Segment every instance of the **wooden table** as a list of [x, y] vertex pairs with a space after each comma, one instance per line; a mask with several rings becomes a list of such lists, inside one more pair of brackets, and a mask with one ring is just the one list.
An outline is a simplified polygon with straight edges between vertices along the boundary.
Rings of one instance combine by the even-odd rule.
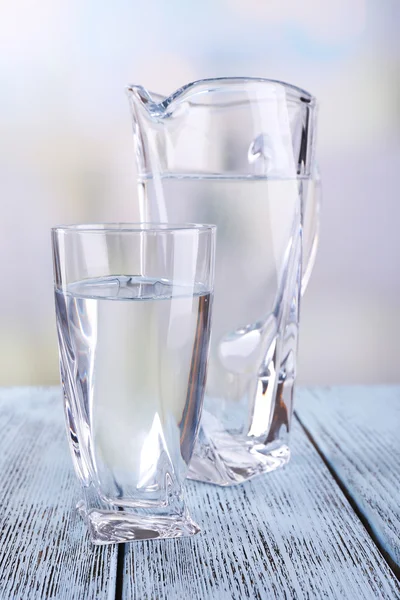
[[352, 387], [298, 391], [292, 441], [293, 458], [287, 468], [231, 489], [188, 483], [187, 494], [191, 513], [204, 530], [200, 536], [178, 540], [139, 542], [127, 545], [95, 547], [90, 544], [84, 525], [74, 508], [79, 496], [79, 489], [72, 468], [64, 430], [61, 394], [59, 388], [10, 388], [0, 390], [0, 600], [71, 599], [87, 600], [118, 599], [219, 600], [255, 598], [310, 599], [334, 598], [351, 600], [400, 598], [400, 387]]

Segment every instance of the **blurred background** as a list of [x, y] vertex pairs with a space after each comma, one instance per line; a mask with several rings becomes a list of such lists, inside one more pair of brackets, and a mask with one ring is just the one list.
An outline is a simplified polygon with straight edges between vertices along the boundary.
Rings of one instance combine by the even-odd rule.
[[397, 176], [400, 172], [400, 4], [399, 0], [338, 0], [327, 2], [312, 0], [202, 0], [137, 1], [71, 0], [64, 2], [18, 0], [1, 4], [0, 103], [0, 279], [0, 385], [58, 383], [58, 361], [52, 288], [52, 271], [49, 228], [53, 225], [72, 222], [134, 220], [138, 218], [134, 157], [130, 115], [124, 89], [128, 82], [140, 83], [153, 90], [167, 94], [193, 79], [218, 76], [258, 76], [279, 79], [301, 86], [316, 95], [320, 104], [318, 153], [324, 193], [320, 246], [314, 272], [303, 303], [300, 343], [299, 383], [312, 384], [400, 382], [400, 293], [400, 206]]

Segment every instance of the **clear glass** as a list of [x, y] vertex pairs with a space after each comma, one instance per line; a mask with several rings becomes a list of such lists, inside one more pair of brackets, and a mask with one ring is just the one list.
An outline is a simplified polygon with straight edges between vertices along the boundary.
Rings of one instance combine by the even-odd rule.
[[52, 230], [56, 315], [59, 346], [61, 379], [64, 393], [67, 433], [75, 469], [83, 489], [83, 499], [78, 508], [87, 521], [92, 541], [101, 544], [153, 538], [171, 538], [195, 534], [200, 530], [187, 512], [182, 489], [198, 431], [203, 400], [209, 343], [214, 269], [215, 227], [205, 225], [125, 224], [58, 227]]
[[[316, 251], [320, 180], [315, 167], [315, 136], [316, 102], [310, 94], [294, 86], [264, 79], [224, 78], [190, 83], [166, 98], [134, 85], [128, 87], [134, 127], [134, 136], [139, 179], [140, 218], [165, 221], [198, 220], [218, 225], [214, 313], [209, 368], [202, 422], [189, 473], [190, 478], [222, 485], [241, 483], [257, 474], [274, 470], [289, 461], [289, 436], [293, 407], [293, 385], [295, 380], [299, 314], [300, 287], [306, 288]], [[302, 252], [306, 262], [302, 279]]]

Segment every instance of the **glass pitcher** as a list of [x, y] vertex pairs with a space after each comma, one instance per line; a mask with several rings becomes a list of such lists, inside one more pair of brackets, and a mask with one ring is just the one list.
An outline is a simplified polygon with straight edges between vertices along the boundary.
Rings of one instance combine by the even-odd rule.
[[150, 93], [140, 86], [130, 85], [127, 89], [132, 112], [139, 186], [140, 217], [144, 221], [213, 223], [218, 227], [217, 238], [214, 309], [207, 384], [199, 436], [190, 467], [189, 478], [225, 486], [240, 483], [258, 474], [274, 470], [286, 464], [290, 457], [289, 438], [293, 408], [293, 388], [296, 372], [300, 294], [306, 285], [313, 265], [318, 235], [319, 178], [315, 166], [315, 140], [316, 100], [308, 92], [291, 85], [266, 79], [244, 78], [221, 78], [192, 82], [167, 97]]

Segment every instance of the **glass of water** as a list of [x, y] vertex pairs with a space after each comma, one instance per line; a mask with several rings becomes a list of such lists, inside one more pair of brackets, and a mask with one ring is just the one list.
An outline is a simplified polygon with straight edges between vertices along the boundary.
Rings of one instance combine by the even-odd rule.
[[75, 468], [83, 490], [83, 498], [78, 507], [88, 525], [92, 541], [101, 544], [153, 538], [171, 538], [195, 534], [200, 531], [187, 512], [182, 489], [199, 427], [207, 368], [214, 272], [215, 226], [210, 225], [136, 224], [104, 224], [57, 227], [52, 230], [56, 312], [61, 374], [68, 438]]

